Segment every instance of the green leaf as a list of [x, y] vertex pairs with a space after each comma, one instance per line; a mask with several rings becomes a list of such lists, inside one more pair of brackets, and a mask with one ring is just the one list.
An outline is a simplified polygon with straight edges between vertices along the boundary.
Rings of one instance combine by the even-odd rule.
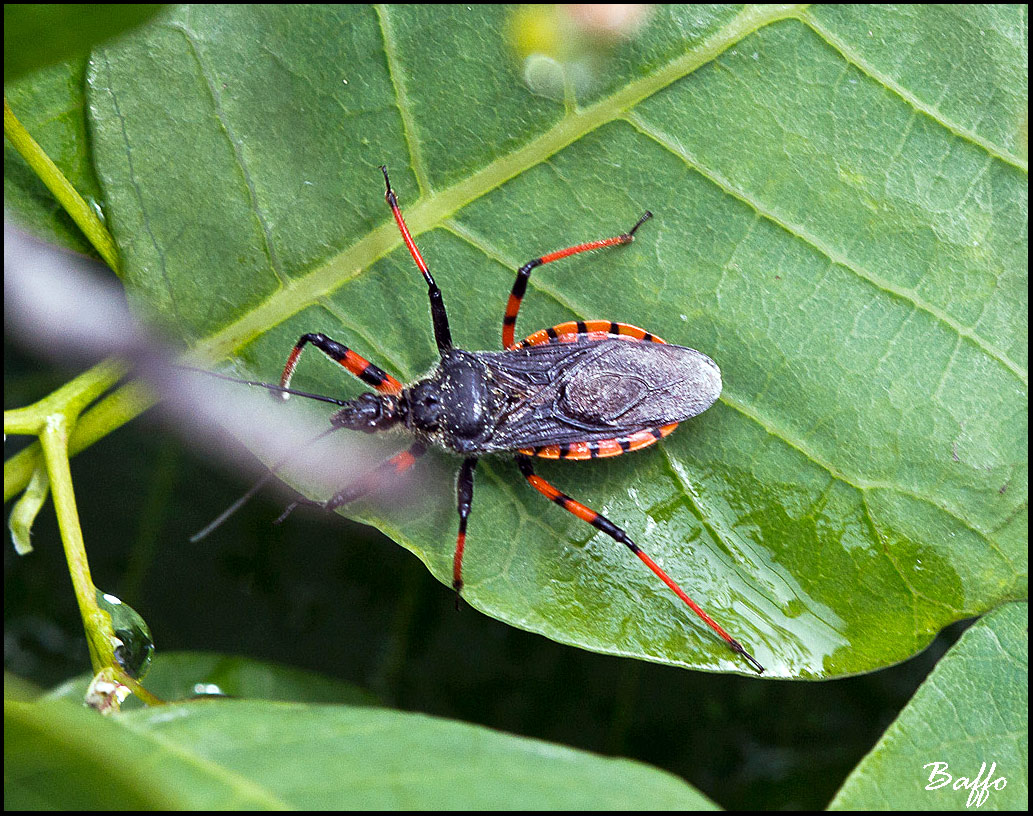
[[[177, 799], [167, 796], [170, 779], [175, 779], [174, 787], [200, 789], [205, 775], [168, 747], [156, 752], [162, 761], [161, 772], [156, 774], [146, 759], [154, 749], [148, 740], [139, 737], [119, 724], [79, 705], [61, 701], [46, 703], [12, 701], [4, 698], [4, 723], [5, 806], [11, 809], [56, 810], [161, 809], [175, 807]], [[208, 783], [206, 790], [211, 791], [215, 783]]]
[[[313, 673], [286, 666], [244, 658], [207, 653], [177, 652], [158, 652], [145, 679], [146, 689], [165, 701], [185, 700], [203, 694], [221, 694], [236, 698], [309, 703], [339, 703], [351, 705], [376, 705], [375, 697], [360, 688]], [[80, 702], [83, 698], [93, 675], [84, 675], [65, 682], [51, 692], [51, 697]]]
[[[830, 678], [892, 664], [923, 648], [943, 625], [1027, 595], [1027, 308], [1026, 21], [1022, 7], [659, 7], [636, 37], [617, 46], [591, 85], [557, 102], [528, 90], [507, 38], [507, 12], [499, 7], [417, 7], [185, 7], [93, 56], [87, 78], [93, 158], [133, 300], [199, 348], [238, 355], [258, 376], [275, 380], [290, 347], [304, 331], [323, 331], [407, 381], [436, 361], [424, 287], [386, 211], [377, 165], [387, 163], [409, 223], [445, 295], [455, 338], [465, 348], [498, 348], [502, 312], [517, 266], [544, 251], [622, 232], [648, 207], [656, 214], [631, 246], [544, 266], [532, 276], [517, 330], [524, 333], [576, 317], [626, 321], [711, 355], [723, 369], [722, 401], [653, 449], [604, 462], [540, 464], [541, 475], [620, 525], [776, 676]], [[582, 648], [705, 669], [748, 670], [629, 553], [527, 488], [511, 463], [499, 457], [479, 466], [465, 562], [466, 599], [485, 613]], [[413, 509], [349, 508], [418, 555], [438, 578], [449, 583], [456, 524], [453, 499], [443, 495]], [[315, 354], [300, 363], [298, 387], [348, 397], [362, 388]]]
[[970, 628], [940, 662], [875, 747], [849, 777], [830, 806], [834, 810], [962, 810], [980, 806], [988, 809], [1025, 811], [1028, 807], [1028, 604], [1008, 604], [990, 613]]
[[715, 809], [708, 799], [672, 775], [632, 761], [606, 758], [457, 722], [374, 708], [245, 701], [212, 700], [178, 704], [105, 718], [64, 701], [33, 703], [5, 702], [5, 804], [10, 808], [322, 809]]

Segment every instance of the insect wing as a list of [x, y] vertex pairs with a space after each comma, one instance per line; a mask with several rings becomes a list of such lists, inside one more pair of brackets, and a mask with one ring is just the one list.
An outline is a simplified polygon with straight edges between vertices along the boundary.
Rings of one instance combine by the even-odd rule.
[[613, 338], [534, 346], [515, 351], [485, 354], [484, 359], [496, 383], [507, 391], [508, 407], [503, 411], [489, 441], [490, 450], [507, 450], [608, 439], [683, 421], [702, 412], [715, 402], [721, 391], [721, 371], [709, 357], [693, 349], [668, 344], [637, 342]]

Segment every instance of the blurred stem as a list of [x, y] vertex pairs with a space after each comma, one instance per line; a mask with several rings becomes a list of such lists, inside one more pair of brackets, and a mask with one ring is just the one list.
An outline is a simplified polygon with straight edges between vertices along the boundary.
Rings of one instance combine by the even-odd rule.
[[130, 550], [121, 586], [123, 591], [120, 595], [125, 603], [135, 606], [143, 600], [143, 589], [146, 576], [153, 564], [161, 529], [168, 513], [179, 463], [179, 447], [166, 438], [160, 446], [155, 460], [154, 471], [146, 493], [135, 539]]
[[4, 103], [4, 131], [6, 137], [72, 218], [103, 259], [116, 273], [120, 272], [117, 248], [112, 237], [93, 209], [88, 205], [60, 170], [14, 115], [5, 96]]

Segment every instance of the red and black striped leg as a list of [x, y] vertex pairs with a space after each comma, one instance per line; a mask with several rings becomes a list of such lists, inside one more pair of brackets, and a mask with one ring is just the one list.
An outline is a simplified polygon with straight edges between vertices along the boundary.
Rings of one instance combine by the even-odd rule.
[[627, 233], [610, 238], [588, 242], [557, 251], [534, 259], [520, 267], [508, 301], [503, 320], [502, 340], [504, 348], [509, 349], [514, 345], [515, 327], [517, 316], [531, 272], [536, 267], [580, 253], [612, 246], [624, 245], [632, 242], [636, 231], [645, 221], [652, 217], [652, 212], [646, 211], [643, 215]]
[[397, 454], [382, 463], [367, 474], [336, 493], [323, 503], [305, 498], [300, 498], [290, 503], [274, 523], [280, 524], [299, 506], [317, 507], [330, 511], [353, 501], [379, 489], [389, 483], [391, 479], [411, 468], [419, 457], [426, 453], [426, 446], [418, 441], [404, 451]]
[[[321, 351], [332, 360], [338, 363], [351, 373], [379, 392], [389, 394], [399, 394], [403, 387], [400, 382], [344, 345], [320, 333], [310, 333], [302, 336], [291, 351], [281, 376], [281, 388], [288, 388], [301, 353], [306, 344], [311, 344]], [[288, 393], [281, 392], [282, 399], [288, 399]]]
[[453, 564], [453, 588], [456, 593], [456, 608], [459, 609], [459, 598], [463, 586], [462, 573], [462, 563], [465, 545], [468, 518], [471, 510], [473, 493], [473, 474], [478, 460], [472, 457], [464, 460], [457, 478], [457, 503], [459, 518], [459, 526]]
[[732, 637], [691, 599], [665, 571], [633, 542], [626, 532], [595, 511], [569, 497], [535, 474], [530, 461], [527, 457], [518, 455], [516, 459], [521, 472], [531, 486], [564, 509], [608, 535], [616, 541], [626, 546], [713, 630], [718, 635], [726, 642], [733, 651], [748, 661], [753, 669], [759, 673], [764, 673], [765, 669], [739, 642]]
[[417, 247], [405, 222], [399, 207], [396, 195], [391, 186], [386, 167], [382, 165], [380, 168], [384, 176], [386, 187], [385, 199], [389, 205], [404, 242], [427, 284], [433, 325], [438, 350], [442, 353], [452, 348], [450, 329], [441, 291], [436, 284], [427, 265]]

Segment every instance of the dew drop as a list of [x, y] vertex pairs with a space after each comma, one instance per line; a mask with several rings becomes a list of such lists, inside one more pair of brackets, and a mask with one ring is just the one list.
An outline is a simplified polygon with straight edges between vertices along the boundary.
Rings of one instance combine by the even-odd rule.
[[87, 205], [93, 212], [95, 214], [102, 224], [106, 224], [106, 215], [100, 203], [93, 197], [87, 195], [85, 198]]
[[227, 696], [217, 684], [200, 682], [193, 685], [193, 694], [197, 696]]
[[147, 624], [138, 613], [115, 596], [97, 589], [96, 594], [98, 605], [110, 615], [117, 642], [114, 649], [114, 656], [120, 667], [132, 677], [139, 679], [143, 677], [149, 668], [154, 650], [153, 638]]

